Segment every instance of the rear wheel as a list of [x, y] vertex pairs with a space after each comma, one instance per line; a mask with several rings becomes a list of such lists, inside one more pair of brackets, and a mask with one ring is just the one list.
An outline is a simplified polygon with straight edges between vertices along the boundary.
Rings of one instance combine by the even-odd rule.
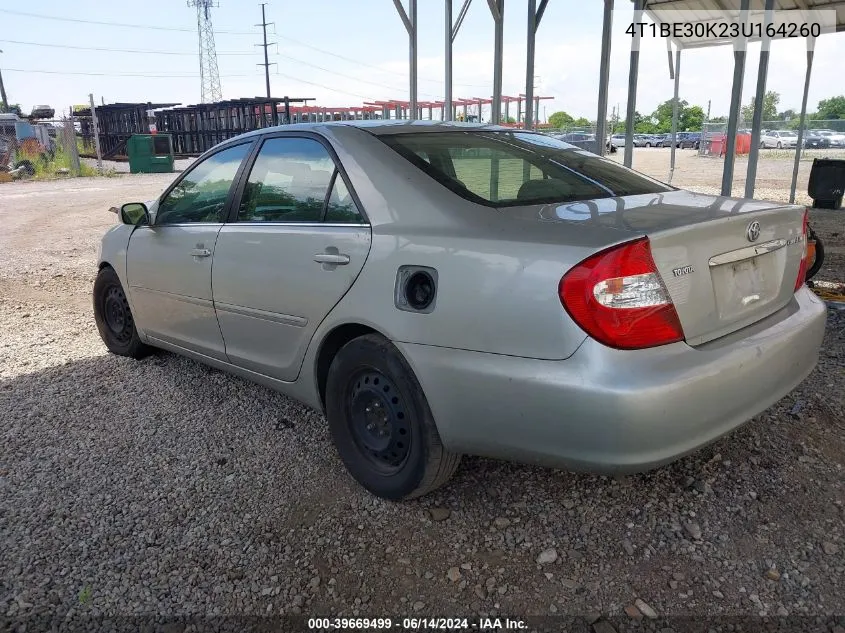
[[778, 150], [779, 149], [782, 149], [782, 142], [778, 141], [776, 146]]
[[98, 274], [94, 284], [93, 303], [96, 324], [100, 335], [107, 348], [114, 354], [140, 359], [150, 353], [151, 349], [140, 340], [128, 302], [117, 273], [110, 267], [105, 267]]
[[425, 396], [409, 365], [394, 346], [381, 336], [372, 334], [357, 338], [346, 344], [335, 357], [329, 370], [326, 389], [326, 413], [333, 440], [340, 456], [350, 474], [365, 488], [377, 496], [392, 500], [411, 499], [425, 494], [446, 483], [458, 467], [461, 456], [444, 449]]

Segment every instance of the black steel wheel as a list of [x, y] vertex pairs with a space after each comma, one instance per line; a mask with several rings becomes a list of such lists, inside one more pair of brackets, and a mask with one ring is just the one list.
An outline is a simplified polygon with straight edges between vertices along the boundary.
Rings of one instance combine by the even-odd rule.
[[397, 473], [410, 455], [411, 431], [409, 420], [404, 411], [405, 403], [401, 401], [401, 394], [392, 381], [379, 371], [374, 369], [362, 369], [358, 374], [351, 377], [347, 399], [349, 408], [348, 413], [353, 438], [362, 454], [372, 461], [374, 466], [386, 473]]
[[93, 304], [96, 324], [101, 338], [111, 352], [119, 355], [140, 358], [149, 353], [150, 348], [142, 343], [138, 334], [127, 297], [117, 274], [112, 268], [107, 266], [99, 272], [94, 285]]
[[458, 467], [460, 455], [449, 451], [444, 447], [425, 396], [412, 370], [395, 346], [379, 335], [369, 334], [352, 340], [338, 351], [329, 369], [326, 387], [326, 414], [334, 443], [345, 466], [354, 479], [373, 494], [391, 500], [411, 499], [425, 494], [446, 483]]

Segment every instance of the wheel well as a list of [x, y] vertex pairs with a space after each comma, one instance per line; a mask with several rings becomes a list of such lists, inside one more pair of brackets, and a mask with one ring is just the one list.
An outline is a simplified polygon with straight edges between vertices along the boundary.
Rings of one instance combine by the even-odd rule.
[[339, 326], [333, 330], [324, 338], [319, 351], [316, 366], [316, 376], [321, 404], [325, 407], [325, 396], [328, 373], [332, 362], [338, 351], [350, 341], [364, 335], [378, 332], [372, 328], [357, 323], [350, 323]]
[[100, 263], [98, 267], [98, 271], [100, 271], [108, 267], [108, 268], [112, 268], [112, 267], [109, 262], [104, 261]]

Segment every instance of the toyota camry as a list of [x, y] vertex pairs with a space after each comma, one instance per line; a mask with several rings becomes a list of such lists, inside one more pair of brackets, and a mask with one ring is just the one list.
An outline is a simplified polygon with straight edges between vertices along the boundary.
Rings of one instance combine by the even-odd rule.
[[542, 134], [483, 125], [396, 121], [359, 121], [272, 127], [227, 140], [200, 157], [153, 202], [129, 202], [117, 210], [120, 222], [103, 236], [93, 297], [94, 316], [105, 346], [113, 353], [140, 359], [153, 348], [167, 349], [275, 389], [324, 412], [336, 450], [352, 477], [372, 493], [392, 500], [417, 497], [447, 482], [464, 453], [609, 474], [642, 471], [670, 462], [732, 431], [793, 390], [815, 366], [825, 326], [825, 305], [805, 286], [807, 217], [805, 208], [780, 203], [697, 194], [668, 186], [609, 160]]

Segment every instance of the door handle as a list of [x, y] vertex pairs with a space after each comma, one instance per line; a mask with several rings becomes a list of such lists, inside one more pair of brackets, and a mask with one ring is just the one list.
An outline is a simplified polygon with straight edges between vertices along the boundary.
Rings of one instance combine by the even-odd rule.
[[211, 252], [209, 249], [201, 248], [195, 248], [190, 251], [190, 255], [194, 257], [207, 257], [211, 256]]
[[345, 265], [350, 263], [350, 258], [347, 254], [331, 253], [318, 253], [314, 255], [314, 261], [318, 263], [340, 265]]

